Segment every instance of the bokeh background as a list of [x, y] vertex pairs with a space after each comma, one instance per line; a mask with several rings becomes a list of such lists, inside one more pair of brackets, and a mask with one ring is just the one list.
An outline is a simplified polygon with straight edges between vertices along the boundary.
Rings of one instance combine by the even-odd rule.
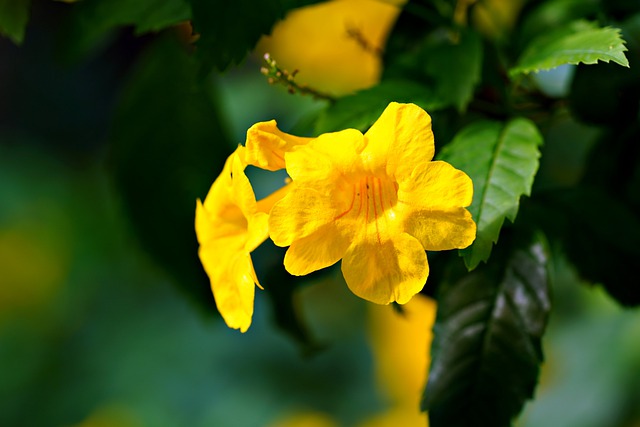
[[[350, 294], [335, 269], [296, 284], [295, 306], [303, 331], [282, 330], [281, 315], [268, 292], [291, 292], [273, 271], [279, 252], [272, 247], [260, 248], [255, 257], [258, 274], [275, 279], [257, 294], [254, 323], [245, 335], [227, 328], [218, 316], [198, 259], [192, 223], [196, 197], [203, 198], [225, 159], [254, 122], [276, 118], [282, 130], [293, 132], [309, 113], [323, 107], [323, 101], [288, 94], [283, 88], [268, 85], [261, 74], [258, 54], [223, 74], [199, 80], [196, 68], [181, 60], [187, 54], [188, 31], [181, 27], [158, 35], [137, 36], [130, 28], [98, 34], [90, 47], [72, 43], [75, 29], [65, 25], [65, 4], [35, 1], [23, 46], [0, 37], [0, 426], [280, 426], [425, 425], [416, 405], [400, 411], [396, 390], [406, 384], [423, 385], [427, 359], [428, 326], [436, 307], [425, 298], [425, 316], [401, 318], [391, 307], [373, 307]], [[622, 309], [598, 287], [585, 287], [558, 253], [552, 271], [555, 306], [544, 342], [546, 359], [535, 401], [527, 405], [517, 425], [528, 427], [561, 426], [599, 427], [640, 425], [640, 311]], [[552, 137], [583, 132], [586, 150], [595, 130], [570, 124], [555, 128]], [[550, 88], [560, 87], [569, 77], [564, 72], [540, 76]], [[570, 164], [543, 164], [541, 173], [563, 175]], [[254, 177], [259, 192], [271, 185], [262, 177]], [[384, 326], [400, 321], [397, 329]], [[188, 84], [207, 87], [197, 91]]]

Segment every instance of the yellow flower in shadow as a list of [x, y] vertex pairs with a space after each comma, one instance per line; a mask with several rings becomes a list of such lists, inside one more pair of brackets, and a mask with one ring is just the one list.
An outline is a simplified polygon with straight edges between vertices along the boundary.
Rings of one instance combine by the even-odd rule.
[[380, 304], [387, 304], [394, 301], [403, 304], [421, 290], [428, 276], [428, 266], [425, 250], [433, 251], [468, 247], [475, 238], [476, 226], [466, 208], [471, 203], [473, 188], [470, 177], [443, 161], [433, 161], [434, 143], [430, 116], [416, 105], [391, 103], [365, 135], [353, 129], [323, 135], [285, 154], [286, 168], [295, 185], [288, 194], [274, 205], [269, 218], [269, 235], [277, 246], [289, 246], [283, 263], [290, 274], [303, 275], [327, 267], [342, 259], [342, 272], [351, 291], [362, 298]]
[[200, 246], [199, 255], [204, 268], [210, 278], [212, 290], [220, 313], [229, 327], [246, 331], [250, 325], [253, 312], [255, 285], [260, 286], [253, 267], [250, 253], [262, 243], [268, 235], [267, 222], [267, 214], [258, 210], [253, 190], [244, 172], [245, 165], [242, 159], [243, 146], [239, 148], [227, 159], [223, 171], [213, 184], [204, 202], [197, 201], [195, 225], [196, 232]]
[[221, 173], [212, 186], [204, 202], [197, 201], [195, 221], [195, 229], [199, 244], [199, 256], [203, 266], [209, 277], [217, 308], [229, 327], [245, 332], [250, 326], [253, 313], [255, 286], [261, 287], [253, 266], [251, 252], [268, 238], [268, 214], [275, 202], [281, 199], [290, 190], [290, 185], [286, 185], [260, 201], [256, 201], [254, 191], [244, 169], [249, 165], [273, 171], [285, 168], [284, 153], [311, 140], [286, 134], [278, 129], [274, 120], [255, 124], [248, 130], [245, 146], [240, 146], [229, 156]]
[[280, 66], [290, 71], [299, 70], [295, 80], [299, 83], [307, 84], [320, 91], [339, 96], [375, 85], [379, 80], [381, 72], [381, 53], [391, 28], [395, 21], [405, 0], [331, 0], [293, 10], [273, 28], [271, 35], [264, 37], [256, 49], [261, 55], [267, 52], [276, 60]]

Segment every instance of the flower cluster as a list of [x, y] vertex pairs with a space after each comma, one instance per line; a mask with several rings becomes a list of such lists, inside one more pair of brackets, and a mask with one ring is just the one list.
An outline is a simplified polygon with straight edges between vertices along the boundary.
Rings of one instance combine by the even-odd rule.
[[[196, 213], [196, 231], [200, 245], [199, 256], [209, 277], [218, 308], [229, 327], [246, 331], [251, 322], [255, 285], [260, 286], [252, 264], [251, 252], [269, 237], [279, 246], [288, 247], [284, 260], [285, 269], [294, 275], [305, 275], [342, 261], [341, 267], [346, 282], [353, 293], [364, 299], [381, 304], [408, 302], [425, 284], [429, 271], [426, 252], [468, 247], [475, 239], [476, 225], [466, 207], [471, 204], [473, 188], [471, 180], [465, 173], [442, 161], [433, 161], [434, 143], [430, 116], [416, 105], [391, 103], [376, 122], [365, 134], [353, 129], [324, 134], [316, 138], [301, 138], [281, 132], [274, 121], [258, 123], [248, 130], [246, 143], [233, 153], [203, 203], [198, 202]], [[292, 182], [258, 202], [244, 170], [249, 165], [272, 171], [286, 169]]]

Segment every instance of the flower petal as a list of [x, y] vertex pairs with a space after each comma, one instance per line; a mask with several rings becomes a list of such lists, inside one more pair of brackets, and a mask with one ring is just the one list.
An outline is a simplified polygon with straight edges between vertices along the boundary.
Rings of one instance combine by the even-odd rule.
[[351, 237], [342, 233], [333, 223], [328, 223], [313, 233], [303, 238], [293, 241], [286, 253], [284, 260], [285, 269], [291, 274], [301, 276], [325, 268], [334, 264], [342, 258], [351, 243]]
[[457, 207], [466, 207], [471, 204], [473, 196], [473, 184], [471, 180], [465, 173], [442, 161], [434, 161], [423, 164], [419, 164], [407, 178], [399, 181], [398, 198], [399, 209], [443, 209]]
[[379, 118], [365, 134], [367, 145], [362, 156], [370, 160], [365, 166], [374, 174], [382, 168], [386, 168], [386, 173], [392, 177], [399, 177], [408, 176], [416, 165], [429, 162], [434, 156], [434, 138], [431, 126], [431, 117], [419, 107], [413, 104], [400, 104], [392, 101], [387, 107]]
[[238, 252], [230, 259], [224, 261], [205, 250], [200, 250], [200, 256], [204, 266], [207, 260], [215, 259], [217, 263], [226, 262], [226, 271], [211, 280], [211, 286], [218, 310], [229, 327], [244, 332], [249, 328], [252, 320], [254, 301], [256, 277], [250, 254]]
[[248, 164], [267, 170], [274, 171], [285, 168], [285, 152], [291, 151], [295, 146], [307, 144], [312, 138], [299, 137], [282, 132], [277, 127], [275, 119], [267, 122], [261, 122], [254, 125], [247, 131], [247, 136], [245, 144], [246, 150], [244, 154], [244, 161]]
[[403, 304], [407, 302], [422, 289], [427, 279], [429, 270], [425, 251], [418, 240], [405, 233], [392, 235], [390, 239], [379, 242], [374, 239], [359, 239], [353, 242], [344, 256], [342, 263], [342, 271], [347, 284], [353, 293], [362, 298], [378, 304], [387, 304], [394, 301]]
[[289, 183], [275, 191], [267, 196], [261, 199], [257, 203], [257, 210], [268, 214], [271, 210], [275, 203], [282, 199], [294, 186], [290, 183]]
[[362, 133], [354, 129], [349, 129], [338, 132], [323, 134], [310, 143], [291, 152], [286, 153], [287, 171], [295, 184], [302, 186], [308, 185], [317, 189], [322, 186], [334, 187], [338, 181], [350, 176], [356, 171], [362, 171], [362, 164], [359, 154], [364, 147], [365, 142]]
[[284, 198], [275, 204], [269, 217], [269, 235], [277, 246], [289, 246], [295, 240], [308, 236], [334, 220], [335, 215], [329, 199], [314, 189], [302, 189], [295, 186]]
[[419, 210], [411, 212], [405, 217], [404, 222], [405, 231], [419, 240], [425, 250], [434, 251], [466, 248], [475, 240], [476, 234], [476, 225], [469, 211], [461, 207], [457, 208], [450, 208], [449, 210], [435, 211]]

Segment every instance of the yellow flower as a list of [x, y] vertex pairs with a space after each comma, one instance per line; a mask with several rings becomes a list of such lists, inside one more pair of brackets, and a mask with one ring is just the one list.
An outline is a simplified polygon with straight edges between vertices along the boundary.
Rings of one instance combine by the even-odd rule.
[[250, 254], [256, 248], [268, 237], [268, 212], [276, 200], [283, 196], [285, 189], [277, 192], [257, 203], [250, 182], [245, 174], [244, 147], [240, 146], [228, 158], [220, 175], [213, 184], [204, 202], [197, 201], [195, 227], [199, 245], [199, 256], [211, 282], [211, 286], [218, 309], [228, 326], [245, 332], [251, 324], [255, 289], [254, 285], [260, 286], [256, 276]]
[[473, 187], [468, 175], [441, 161], [433, 161], [434, 143], [430, 116], [416, 105], [391, 103], [365, 135], [353, 129], [323, 135], [285, 154], [286, 168], [295, 185], [290, 192], [273, 207], [269, 219], [269, 234], [277, 246], [290, 246], [283, 261], [290, 274], [303, 275], [327, 267], [342, 259], [342, 272], [351, 291], [364, 299], [381, 304], [393, 302], [406, 303], [423, 288], [428, 275], [428, 266], [425, 250], [433, 251], [467, 247], [474, 241], [476, 226], [466, 208], [471, 203]]
[[287, 134], [279, 130], [275, 120], [258, 123], [252, 126], [247, 132], [245, 159], [246, 163], [260, 168], [272, 171], [280, 170], [285, 168], [285, 152], [293, 150], [295, 146], [307, 144], [312, 138], [299, 137]]
[[307, 84], [320, 91], [339, 96], [375, 85], [379, 80], [382, 68], [381, 51], [405, 0], [332, 0], [296, 9], [290, 12], [285, 19], [277, 24], [270, 35], [263, 38], [256, 49], [261, 54], [269, 52], [279, 65], [290, 71], [299, 70], [295, 80], [299, 83]]
[[308, 143], [312, 139], [293, 136], [280, 131], [276, 122], [272, 121], [257, 123], [248, 130], [245, 147], [240, 146], [229, 156], [220, 175], [213, 184], [204, 202], [197, 201], [195, 227], [200, 246], [199, 257], [210, 279], [212, 290], [218, 309], [228, 326], [245, 332], [251, 324], [255, 291], [254, 285], [260, 286], [249, 254], [268, 238], [268, 213], [273, 205], [286, 194], [291, 186], [285, 186], [260, 201], [256, 202], [254, 191], [244, 171], [247, 164], [271, 171], [283, 169], [285, 152], [292, 150], [296, 146]]

